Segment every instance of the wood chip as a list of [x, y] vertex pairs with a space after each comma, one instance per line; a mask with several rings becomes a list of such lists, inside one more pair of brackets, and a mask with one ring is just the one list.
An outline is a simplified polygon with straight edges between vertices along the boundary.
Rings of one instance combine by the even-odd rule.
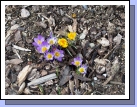
[[23, 90], [24, 92], [25, 86], [25, 82], [23, 82], [20, 87], [18, 91], [18, 94], [22, 94]]
[[73, 19], [73, 25], [72, 26], [73, 32], [76, 32], [77, 30], [77, 19]]
[[70, 80], [69, 81], [69, 88], [71, 92], [71, 95], [73, 95], [74, 89], [74, 81]]
[[80, 34], [80, 39], [85, 39], [86, 35], [88, 34], [88, 30], [86, 28], [83, 32], [83, 33]]
[[23, 62], [23, 60], [21, 59], [12, 59], [10, 60], [6, 60], [7, 65], [8, 64], [12, 64], [17, 65]]
[[57, 78], [56, 74], [54, 73], [49, 75], [36, 79], [35, 79], [28, 83], [27, 86], [36, 85], [40, 84], [47, 81]]
[[101, 59], [97, 58], [93, 61], [97, 64], [100, 65], [106, 65], [108, 61], [109, 62], [111, 62], [107, 59]]
[[41, 75], [44, 76], [48, 74], [49, 73], [45, 70], [42, 70]]
[[73, 29], [71, 25], [68, 25], [68, 28], [69, 32], [73, 32]]
[[16, 30], [21, 26], [17, 24], [16, 24], [12, 26], [11, 26], [10, 30], [12, 31]]
[[43, 22], [33, 22], [38, 26], [39, 26], [43, 28], [47, 28], [47, 25]]
[[26, 66], [22, 69], [23, 70], [19, 72], [21, 73], [19, 73], [17, 79], [19, 87], [22, 83], [23, 82], [24, 82], [27, 77], [28, 73], [31, 71], [32, 67], [33, 66], [28, 65]]
[[21, 34], [19, 30], [15, 33], [15, 40], [17, 43], [20, 39], [21, 41]]
[[104, 47], [106, 47], [110, 45], [108, 40], [106, 38], [102, 37], [102, 38], [96, 41], [99, 43]]
[[113, 41], [117, 44], [115, 45], [119, 45], [121, 42], [122, 37], [119, 33], [116, 37], [114, 37]]

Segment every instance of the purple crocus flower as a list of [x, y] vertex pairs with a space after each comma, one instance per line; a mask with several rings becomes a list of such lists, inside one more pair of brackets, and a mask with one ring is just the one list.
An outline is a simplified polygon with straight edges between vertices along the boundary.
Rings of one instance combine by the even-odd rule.
[[33, 45], [37, 47], [38, 46], [40, 46], [45, 39], [44, 37], [39, 34], [36, 39], [35, 37], [34, 40]]
[[62, 50], [56, 49], [54, 52], [54, 58], [58, 60], [58, 61], [62, 61], [62, 59], [64, 56], [64, 51]]
[[38, 47], [37, 48], [38, 52], [41, 53], [45, 53], [49, 50], [50, 46], [45, 40], [43, 43], [42, 41], [42, 44]]
[[46, 60], [53, 60], [54, 54], [53, 52], [47, 52], [44, 57], [45, 57]]
[[77, 67], [81, 66], [82, 62], [82, 59], [79, 57], [74, 58], [74, 61], [71, 63]]
[[51, 37], [47, 39], [47, 41], [50, 45], [50, 46], [55, 44], [57, 42], [57, 38], [55, 37]]
[[49, 35], [51, 37], [53, 37], [53, 32], [51, 31]]
[[80, 73], [85, 74], [86, 74], [87, 70], [87, 66], [85, 65], [81, 65], [79, 69], [78, 70]]

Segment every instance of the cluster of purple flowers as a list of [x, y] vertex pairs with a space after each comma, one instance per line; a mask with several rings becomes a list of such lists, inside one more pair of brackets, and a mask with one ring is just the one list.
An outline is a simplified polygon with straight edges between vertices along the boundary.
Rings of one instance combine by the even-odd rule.
[[43, 53], [46, 60], [51, 60], [55, 59], [59, 61], [62, 61], [62, 59], [64, 56], [64, 51], [62, 50], [56, 49], [58, 48], [53, 48], [54, 46], [57, 42], [57, 38], [53, 36], [52, 32], [50, 32], [50, 36], [46, 41], [45, 38], [43, 36], [39, 35], [38, 34], [37, 38], [34, 38], [34, 40], [33, 44], [36, 48], [39, 53]]
[[75, 65], [78, 69], [79, 72], [83, 74], [86, 74], [87, 70], [87, 65], [82, 65], [82, 59], [80, 57], [76, 57], [76, 59], [75, 57], [72, 63], [72, 65]]

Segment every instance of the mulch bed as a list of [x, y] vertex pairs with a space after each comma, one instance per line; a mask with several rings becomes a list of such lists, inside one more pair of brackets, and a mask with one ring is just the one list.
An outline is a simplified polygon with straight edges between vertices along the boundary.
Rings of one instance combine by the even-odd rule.
[[[125, 93], [125, 6], [121, 5], [116, 6], [114, 5], [82, 5], [63, 6], [58, 5], [54, 6], [50, 5], [37, 6], [31, 5], [22, 6], [14, 5], [7, 5], [5, 8], [5, 58], [5, 89], [6, 95], [124, 95]], [[64, 56], [62, 61], [55, 60], [49, 61], [45, 59], [43, 54], [39, 53], [36, 49], [33, 44], [35, 38], [40, 34], [45, 38], [49, 38], [50, 31], [57, 39], [64, 37], [67, 33], [72, 31], [76, 32], [76, 39], [74, 43], [65, 48], [60, 47], [58, 48], [64, 51]], [[85, 74], [79, 73], [76, 71], [77, 67], [72, 64], [72, 63], [76, 57], [80, 57], [82, 60], [82, 64], [86, 64], [87, 68]]]

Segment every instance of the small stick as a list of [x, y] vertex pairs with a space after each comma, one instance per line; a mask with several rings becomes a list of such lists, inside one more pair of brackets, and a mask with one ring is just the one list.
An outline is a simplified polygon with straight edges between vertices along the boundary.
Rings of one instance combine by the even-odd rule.
[[16, 53], [19, 59], [21, 59], [21, 58], [16, 49], [15, 48], [15, 53]]
[[75, 57], [76, 54], [75, 51], [69, 46], [68, 48], [72, 53]]
[[110, 81], [111, 85], [112, 84], [122, 85], [124, 83], [114, 81]]
[[32, 51], [30, 49], [26, 49], [15, 45], [13, 45], [13, 48], [24, 51]]

